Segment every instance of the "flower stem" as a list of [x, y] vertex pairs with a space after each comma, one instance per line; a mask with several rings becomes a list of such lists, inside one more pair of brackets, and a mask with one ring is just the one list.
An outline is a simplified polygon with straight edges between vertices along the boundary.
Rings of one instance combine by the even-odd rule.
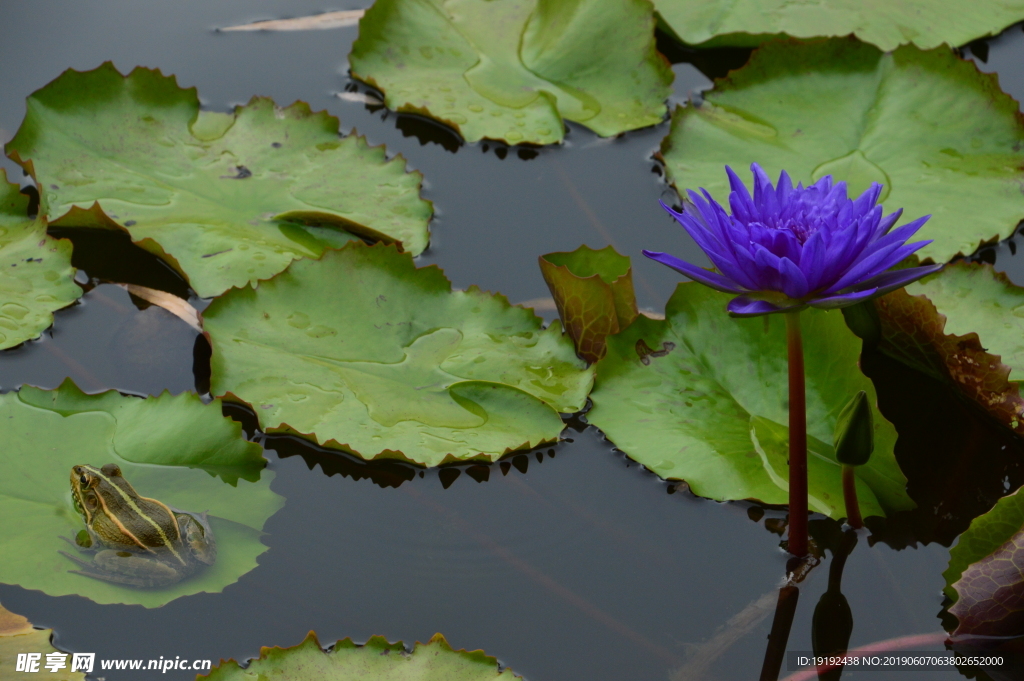
[[785, 312], [787, 335], [789, 395], [789, 520], [788, 549], [791, 554], [802, 557], [808, 553], [808, 492], [805, 375], [799, 312]]
[[855, 466], [844, 464], [842, 466], [842, 483], [846, 509], [847, 521], [851, 528], [858, 529], [863, 528], [863, 522], [860, 511], [856, 490]]

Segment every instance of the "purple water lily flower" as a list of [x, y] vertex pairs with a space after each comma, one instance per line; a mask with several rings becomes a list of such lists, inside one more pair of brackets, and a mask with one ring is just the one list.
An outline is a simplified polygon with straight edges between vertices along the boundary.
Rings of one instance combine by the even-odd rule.
[[931, 241], [906, 243], [931, 216], [925, 216], [893, 230], [902, 209], [883, 217], [882, 207], [876, 205], [883, 186], [875, 182], [856, 200], [847, 199], [847, 185], [826, 176], [810, 186], [794, 185], [784, 170], [775, 188], [759, 164], [750, 166], [754, 176], [753, 197], [731, 168], [726, 167], [732, 189], [729, 199], [732, 216], [704, 190], [688, 192], [690, 200], [681, 214], [663, 204], [708, 256], [719, 272], [708, 271], [666, 253], [642, 251], [648, 257], [674, 269], [692, 279], [720, 291], [736, 294], [727, 307], [734, 316], [753, 316], [781, 312], [795, 312], [806, 307], [835, 308], [848, 306], [902, 287], [942, 268], [942, 264], [887, 271]]

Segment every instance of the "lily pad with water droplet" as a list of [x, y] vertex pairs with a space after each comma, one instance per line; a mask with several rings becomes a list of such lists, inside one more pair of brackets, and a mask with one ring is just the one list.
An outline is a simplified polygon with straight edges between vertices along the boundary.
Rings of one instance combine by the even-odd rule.
[[232, 114], [201, 111], [196, 89], [180, 89], [173, 78], [142, 67], [123, 77], [109, 62], [89, 72], [68, 71], [28, 98], [26, 119], [5, 150], [35, 176], [41, 191], [41, 208], [57, 226], [125, 229], [136, 243], [161, 257], [184, 275], [198, 295], [206, 297], [272, 276], [298, 258], [317, 258], [327, 249], [358, 237], [399, 243], [412, 254], [419, 254], [427, 246], [431, 205], [419, 197], [421, 174], [406, 172], [404, 158], [387, 159], [384, 147], [369, 147], [364, 137], [339, 137], [339, 120], [299, 102], [282, 109], [269, 99], [256, 97]]
[[578, 122], [605, 137], [656, 124], [663, 120], [673, 75], [666, 60], [655, 51], [653, 7], [643, 0], [378, 0], [360, 21], [360, 34], [349, 57], [353, 76], [381, 90], [390, 110], [427, 115], [456, 129], [469, 143], [484, 138], [539, 145], [560, 142], [564, 135], [563, 119]]
[[885, 210], [904, 209], [903, 223], [924, 215], [932, 216], [917, 236], [934, 241], [918, 253], [939, 263], [974, 251], [980, 243], [1010, 235], [1024, 215], [1024, 124], [1015, 101], [999, 89], [995, 75], [980, 73], [974, 64], [943, 48], [927, 51], [905, 46], [889, 54], [851, 39], [773, 42], [755, 51], [747, 65], [718, 81], [700, 105], [677, 108], [670, 133], [661, 146], [669, 180], [680, 190], [705, 188], [724, 205], [729, 191], [723, 165], [742, 173], [755, 161], [775, 178], [782, 169], [805, 185], [827, 174], [849, 183], [850, 194], [859, 194], [874, 182], [885, 184]]
[[493, 460], [508, 452], [556, 440], [564, 425], [557, 413], [582, 410], [593, 378], [557, 322], [545, 329], [531, 310], [511, 306], [504, 297], [477, 290], [455, 291], [438, 267], [415, 268], [411, 257], [390, 246], [352, 243], [318, 261], [296, 261], [286, 272], [253, 288], [234, 290], [215, 300], [202, 314], [212, 345], [212, 393], [251, 404], [265, 431], [294, 433], [368, 458], [396, 458], [432, 466], [451, 461], [474, 459]]
[[418, 643], [408, 652], [402, 642], [392, 644], [380, 636], [372, 636], [365, 644], [357, 645], [349, 638], [336, 642], [329, 651], [324, 651], [312, 630], [303, 642], [290, 648], [263, 647], [259, 658], [243, 666], [232, 660], [220, 664], [207, 675], [198, 678], [213, 681], [246, 681], [250, 679], [287, 679], [291, 681], [342, 681], [358, 679], [362, 681], [514, 681], [522, 678], [507, 668], [500, 668], [496, 658], [488, 656], [482, 651], [453, 650], [442, 634], [435, 634], [427, 644]]
[[[754, 499], [769, 504], [788, 504], [788, 391], [787, 352], [784, 323], [779, 317], [731, 318], [725, 311], [730, 296], [694, 283], [681, 283], [667, 305], [665, 321], [652, 320], [642, 315], [624, 331], [607, 339], [608, 353], [597, 365], [597, 382], [591, 397], [594, 405], [586, 417], [620, 449], [664, 479], [686, 481], [693, 493], [718, 500]], [[857, 368], [861, 342], [847, 328], [840, 311], [807, 310], [801, 314], [805, 356], [808, 434], [809, 507], [837, 519], [845, 516], [842, 488], [842, 470], [831, 444], [836, 420], [849, 399], [861, 390], [866, 391], [874, 410], [874, 452], [868, 464], [856, 468], [857, 491], [863, 516], [882, 516], [915, 506], [905, 492], [906, 480], [893, 455], [897, 432], [877, 410], [873, 385]]]
[[[201, 592], [219, 592], [256, 567], [256, 557], [268, 549], [260, 540], [265, 521], [281, 507], [284, 500], [268, 488], [273, 474], [266, 471], [260, 447], [242, 438], [240, 425], [223, 416], [219, 399], [205, 406], [196, 394], [164, 395], [144, 399], [111, 392], [86, 396], [69, 380], [53, 392], [27, 387], [0, 396], [0, 419], [4, 426], [4, 441], [0, 456], [6, 474], [0, 477], [0, 516], [7, 520], [0, 529], [4, 554], [0, 564], [0, 581], [57, 596], [78, 594], [100, 603], [123, 603], [157, 607], [177, 598]], [[192, 513], [208, 512], [218, 549], [216, 562], [181, 582], [160, 589], [138, 589], [67, 572], [77, 567], [58, 551], [74, 552], [66, 540], [84, 529], [84, 522], [73, 506], [69, 480], [72, 466], [83, 464], [101, 466], [115, 462], [138, 493]]]
[[46, 221], [41, 217], [31, 220], [27, 214], [29, 198], [19, 192], [18, 186], [7, 182], [6, 171], [0, 168], [0, 350], [13, 347], [37, 337], [53, 323], [53, 312], [74, 303], [82, 294], [82, 290], [73, 280], [76, 270], [71, 264], [72, 243], [67, 240], [50, 238], [46, 233]]
[[866, 2], [862, 0], [829, 0], [821, 2], [794, 2], [790, 0], [653, 0], [657, 11], [669, 27], [682, 41], [694, 45], [756, 45], [768, 38], [780, 34], [801, 38], [855, 35], [858, 39], [888, 51], [907, 43], [926, 49], [941, 45], [960, 46], [978, 38], [993, 35], [1024, 18], [1024, 0], [978, 0], [966, 6], [953, 0], [892, 0], [885, 2]]

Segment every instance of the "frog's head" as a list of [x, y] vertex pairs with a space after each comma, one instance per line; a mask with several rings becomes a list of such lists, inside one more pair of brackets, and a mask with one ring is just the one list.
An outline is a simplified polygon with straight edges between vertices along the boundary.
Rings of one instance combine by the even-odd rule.
[[87, 525], [91, 525], [96, 515], [103, 512], [104, 503], [102, 498], [112, 479], [121, 477], [121, 470], [116, 464], [110, 463], [99, 469], [90, 465], [77, 465], [72, 467], [71, 471], [70, 480], [73, 499], [76, 510], [83, 518]]

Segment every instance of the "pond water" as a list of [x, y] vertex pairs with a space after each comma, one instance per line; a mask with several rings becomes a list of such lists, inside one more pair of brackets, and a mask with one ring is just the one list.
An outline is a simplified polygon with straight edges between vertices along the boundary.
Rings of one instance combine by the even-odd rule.
[[[455, 648], [482, 649], [531, 681], [752, 679], [759, 674], [787, 556], [778, 547], [785, 512], [749, 504], [708, 502], [661, 480], [618, 452], [580, 416], [569, 420], [566, 442], [495, 463], [423, 471], [398, 464], [372, 466], [285, 436], [263, 441], [285, 507], [268, 522], [260, 566], [220, 593], [185, 597], [158, 609], [96, 603], [0, 585], [0, 603], [55, 632], [56, 646], [105, 658], [251, 658], [264, 646], [297, 644], [311, 628], [325, 644], [348, 636], [360, 642], [375, 634], [410, 644], [441, 631]], [[549, 297], [536, 263], [540, 253], [611, 244], [632, 257], [640, 307], [659, 311], [679, 279], [668, 270], [639, 256], [640, 248], [666, 250], [698, 262], [703, 256], [657, 205], [666, 187], [653, 156], [669, 123], [606, 141], [573, 124], [564, 146], [534, 150], [487, 144], [464, 145], [436, 124], [336, 96], [341, 92], [367, 92], [346, 77], [346, 56], [357, 29], [285, 33], [217, 33], [215, 27], [364, 5], [260, 0], [145, 2], [118, 0], [73, 4], [58, 0], [6, 1], [0, 32], [0, 142], [10, 138], [22, 120], [25, 97], [70, 67], [84, 71], [110, 59], [123, 73], [141, 64], [175, 74], [181, 86], [196, 86], [206, 108], [223, 112], [259, 93], [285, 105], [300, 98], [339, 117], [344, 131], [356, 130], [425, 174], [425, 195], [436, 207], [430, 248], [417, 262], [441, 266], [457, 288], [478, 285], [519, 302]], [[846, 566], [842, 584], [855, 616], [851, 647], [898, 636], [939, 631], [948, 546], [973, 518], [1023, 481], [1024, 446], [940, 386], [879, 355], [864, 356], [863, 367], [878, 385], [882, 410], [902, 432], [896, 451], [919, 508], [862, 535]], [[111, 388], [141, 395], [207, 389], [209, 348], [197, 334], [161, 308], [147, 307], [110, 282], [137, 283], [185, 295], [188, 288], [172, 271], [119, 236], [61, 233], [75, 238], [75, 264], [88, 291], [79, 304], [57, 314], [55, 327], [40, 340], [0, 354], [0, 388], [55, 387], [68, 375], [90, 393]], [[1024, 96], [1024, 31], [1016, 26], [999, 38], [964, 50], [1018, 99]], [[665, 48], [676, 63], [675, 102], [745, 61], [742, 49], [693, 53]], [[811, 650], [811, 612], [827, 585], [830, 554], [802, 583], [789, 649]], [[1010, 241], [978, 252], [1024, 284], [1024, 262]], [[193, 672], [109, 672], [105, 679], [193, 679]], [[833, 542], [839, 525], [820, 518], [811, 525], [822, 544]], [[927, 674], [930, 681], [963, 678], [951, 670]], [[901, 678], [898, 672], [871, 672], [876, 681]], [[231, 414], [251, 426], [252, 415], [233, 408]], [[10, 178], [21, 178], [20, 169], [5, 159]]]

